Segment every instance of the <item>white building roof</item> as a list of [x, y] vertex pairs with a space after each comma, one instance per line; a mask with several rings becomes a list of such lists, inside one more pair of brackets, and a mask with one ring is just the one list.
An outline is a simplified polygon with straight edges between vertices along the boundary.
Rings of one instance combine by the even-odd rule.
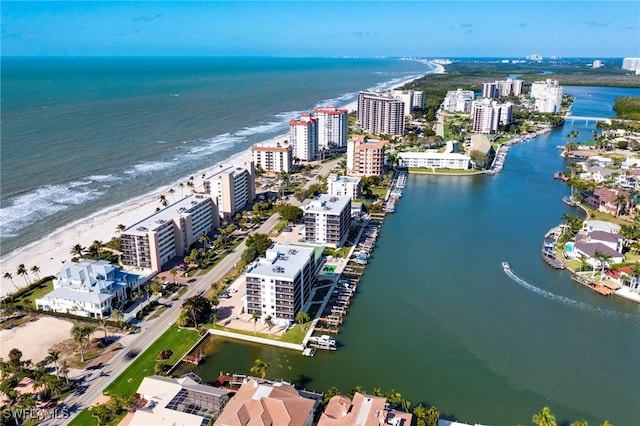
[[130, 234], [146, 235], [149, 231], [153, 231], [162, 227], [167, 222], [179, 217], [181, 214], [190, 212], [194, 207], [211, 198], [211, 196], [199, 194], [192, 194], [190, 195], [143, 219], [127, 228], [123, 233]]
[[314, 248], [280, 244], [274, 243], [267, 251], [265, 257], [256, 259], [249, 267], [247, 271], [247, 275], [256, 276], [276, 276], [290, 281], [294, 279], [307, 262], [309, 258], [314, 255]]
[[340, 214], [345, 207], [350, 203], [352, 197], [346, 196], [330, 195], [326, 194], [322, 194], [313, 200], [305, 200], [302, 208], [304, 212], [315, 213], [334, 214]]
[[234, 177], [247, 171], [247, 169], [243, 167], [234, 165], [220, 165], [218, 169], [212, 174], [205, 179], [208, 180], [219, 180], [223, 174], [231, 173]]
[[398, 154], [398, 157], [403, 158], [429, 159], [459, 159], [468, 160], [469, 158], [468, 156], [460, 153], [443, 153], [431, 151], [425, 152], [402, 152]]
[[345, 176], [334, 174], [330, 174], [328, 178], [328, 181], [335, 182], [340, 182], [357, 184], [360, 183], [361, 179], [360, 177]]

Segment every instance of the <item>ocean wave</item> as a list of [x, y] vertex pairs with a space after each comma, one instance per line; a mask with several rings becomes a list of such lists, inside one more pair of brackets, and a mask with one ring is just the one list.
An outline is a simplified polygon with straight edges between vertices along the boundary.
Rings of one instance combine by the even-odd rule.
[[57, 184], [59, 185], [48, 185], [11, 198], [5, 203], [6, 207], [0, 208], [0, 238], [6, 238], [18, 236], [21, 230], [45, 218], [67, 209], [71, 206], [85, 203], [101, 196], [102, 192], [90, 189], [78, 190], [74, 187]]
[[111, 175], [92, 175], [87, 177], [87, 180], [88, 179], [95, 182], [102, 182], [113, 181], [122, 180], [120, 179], [122, 178]]
[[148, 161], [136, 165], [131, 169], [125, 171], [124, 173], [132, 175], [144, 174], [162, 170], [171, 168], [175, 166], [175, 162], [159, 161]]
[[282, 121], [272, 121], [267, 123], [251, 127], [245, 127], [240, 130], [235, 132], [234, 135], [241, 136], [249, 136], [261, 133], [270, 133], [281, 127], [283, 127], [286, 123]]
[[189, 152], [186, 154], [187, 158], [191, 158], [191, 156], [196, 155], [200, 156], [202, 152], [207, 153], [216, 152], [230, 147], [243, 140], [245, 138], [228, 133], [218, 135], [211, 138], [201, 139], [197, 140], [200, 144], [196, 146], [189, 147]]

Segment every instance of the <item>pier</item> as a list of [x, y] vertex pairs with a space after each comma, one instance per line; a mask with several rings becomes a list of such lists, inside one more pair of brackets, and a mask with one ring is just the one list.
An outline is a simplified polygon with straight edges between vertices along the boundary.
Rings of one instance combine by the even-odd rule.
[[577, 274], [573, 274], [571, 278], [575, 281], [587, 287], [604, 296], [609, 296], [614, 292], [610, 288], [606, 287]]
[[395, 206], [401, 197], [402, 196], [402, 192], [406, 184], [408, 172], [403, 170], [396, 170], [393, 177], [390, 189], [388, 193], [385, 201], [385, 205], [383, 209], [384, 213], [393, 213], [395, 210]]
[[541, 253], [543, 261], [548, 265], [555, 269], [561, 270], [566, 268], [566, 265], [560, 260], [556, 258], [556, 245], [559, 238], [562, 234], [564, 229], [564, 225], [562, 224], [550, 229], [545, 235], [545, 238], [542, 245]]

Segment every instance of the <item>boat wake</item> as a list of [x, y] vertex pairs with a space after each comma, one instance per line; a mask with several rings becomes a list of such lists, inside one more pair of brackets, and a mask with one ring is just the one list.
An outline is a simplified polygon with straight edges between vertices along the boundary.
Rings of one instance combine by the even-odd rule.
[[522, 287], [538, 295], [550, 300], [561, 303], [567, 306], [611, 318], [633, 318], [638, 316], [606, 309], [604, 309], [571, 299], [539, 288], [518, 277], [511, 268], [504, 268], [505, 273], [515, 282]]

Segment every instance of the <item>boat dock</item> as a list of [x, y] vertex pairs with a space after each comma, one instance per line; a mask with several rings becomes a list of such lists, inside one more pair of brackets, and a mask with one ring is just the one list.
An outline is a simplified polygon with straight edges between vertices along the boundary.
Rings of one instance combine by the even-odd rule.
[[545, 239], [543, 242], [541, 252], [542, 258], [545, 263], [555, 269], [563, 270], [567, 267], [562, 261], [556, 258], [556, 244], [564, 229], [564, 225], [558, 225], [548, 231], [545, 235]]
[[203, 354], [200, 354], [196, 355], [185, 355], [182, 359], [183, 361], [188, 362], [195, 365], [199, 365], [204, 359], [205, 358]]
[[392, 180], [391, 186], [386, 198], [385, 203], [383, 210], [386, 213], [393, 213], [395, 210], [395, 206], [401, 197], [407, 181], [408, 172], [403, 170], [396, 170], [396, 171]]
[[608, 296], [612, 294], [613, 290], [609, 288], [599, 284], [584, 277], [573, 273], [571, 279], [587, 287], [604, 296]]

